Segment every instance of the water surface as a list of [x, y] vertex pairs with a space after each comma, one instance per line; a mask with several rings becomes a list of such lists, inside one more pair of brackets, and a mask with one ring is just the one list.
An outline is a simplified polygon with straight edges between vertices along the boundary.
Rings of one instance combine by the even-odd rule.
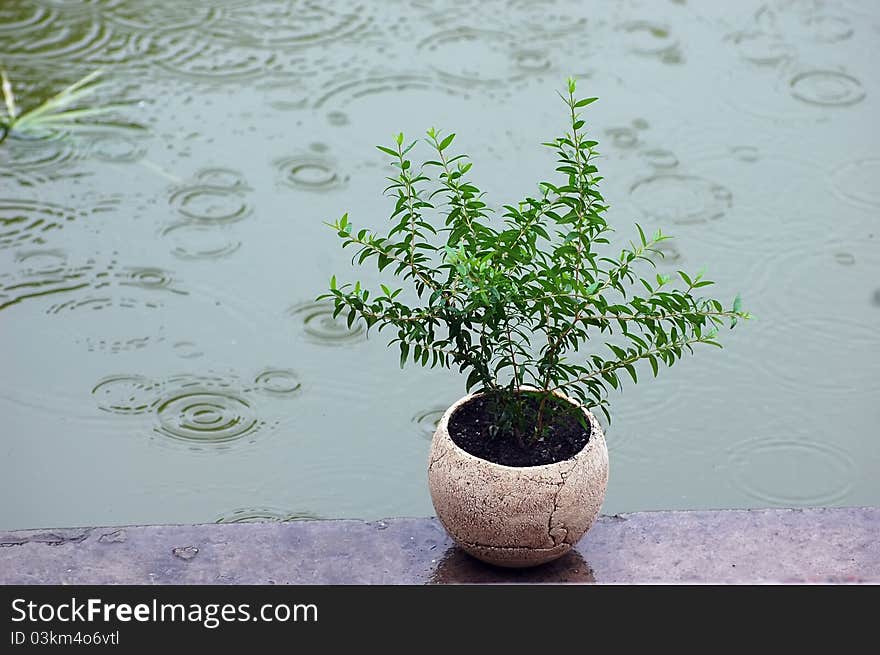
[[552, 171], [552, 156], [538, 145], [565, 128], [564, 109], [554, 93], [568, 74], [578, 76], [583, 93], [600, 97], [587, 116], [600, 145], [611, 221], [625, 234], [634, 221], [674, 234], [663, 268], [708, 269], [722, 298], [740, 291], [759, 320], [725, 336], [726, 350], [707, 349], [651, 381], [612, 398], [611, 475], [604, 512], [657, 509], [880, 504], [880, 354], [880, 137], [876, 128], [880, 10], [876, 2], [785, 1], [725, 3], [412, 0], [408, 2], [5, 0], [0, 7], [0, 58], [27, 106], [99, 67], [111, 82], [106, 95], [139, 100], [125, 116], [146, 126], [143, 132], [102, 131], [72, 139], [9, 140], [0, 147], [0, 481], [2, 528], [115, 524], [423, 515], [433, 513], [424, 477], [430, 434], [441, 411], [463, 394], [463, 381], [452, 371], [401, 370], [383, 340], [334, 321], [325, 305], [313, 302], [334, 272], [349, 277], [348, 258], [324, 223], [348, 211], [358, 225], [382, 227], [392, 206], [382, 195], [386, 161], [373, 147], [400, 130], [416, 135], [433, 125], [456, 132], [494, 206], [520, 199]]

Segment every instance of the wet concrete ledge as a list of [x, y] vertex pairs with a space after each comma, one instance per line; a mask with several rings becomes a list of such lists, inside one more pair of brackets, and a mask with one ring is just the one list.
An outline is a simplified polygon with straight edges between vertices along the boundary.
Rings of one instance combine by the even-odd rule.
[[832, 509], [796, 509], [646, 512], [602, 517], [573, 552], [558, 561], [536, 569], [516, 571], [485, 566], [456, 549], [436, 519], [394, 519], [372, 522], [345, 520], [64, 529], [0, 532], [0, 584], [381, 584], [547, 582], [645, 583], [880, 582], [880, 508], [836, 508]]

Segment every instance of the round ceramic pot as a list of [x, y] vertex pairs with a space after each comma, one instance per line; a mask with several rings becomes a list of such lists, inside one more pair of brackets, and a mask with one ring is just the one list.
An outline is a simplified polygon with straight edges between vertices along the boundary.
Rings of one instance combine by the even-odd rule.
[[461, 399], [446, 410], [433, 436], [428, 469], [429, 488], [437, 516], [456, 543], [474, 557], [495, 565], [510, 567], [529, 567], [552, 561], [568, 552], [595, 522], [604, 499], [608, 477], [608, 453], [602, 429], [593, 414], [582, 408], [591, 426], [589, 442], [571, 459], [550, 464], [525, 467], [513, 467], [494, 463], [470, 454], [455, 444], [448, 433], [448, 423], [454, 411], [480, 394], [471, 394]]

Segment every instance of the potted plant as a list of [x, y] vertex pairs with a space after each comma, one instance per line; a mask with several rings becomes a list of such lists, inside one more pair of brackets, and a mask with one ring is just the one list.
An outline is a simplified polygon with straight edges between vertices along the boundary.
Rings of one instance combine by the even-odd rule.
[[409, 284], [410, 290], [383, 284], [375, 294], [359, 282], [344, 285], [331, 278], [329, 292], [319, 297], [333, 299], [335, 316], [344, 313], [349, 325], [361, 320], [369, 328], [395, 328], [401, 367], [410, 360], [423, 366], [457, 367], [465, 376], [466, 395], [446, 410], [434, 434], [427, 473], [436, 514], [456, 542], [470, 554], [497, 565], [524, 567], [550, 561], [567, 552], [594, 523], [604, 498], [608, 473], [608, 456], [602, 428], [593, 412], [600, 411], [608, 420], [608, 388], [619, 389], [625, 375], [637, 382], [638, 374], [672, 365], [699, 343], [717, 346], [718, 327], [747, 318], [738, 295], [728, 310], [717, 300], [699, 295], [711, 282], [700, 273], [641, 277], [640, 269], [663, 255], [656, 245], [669, 238], [659, 230], [650, 237], [636, 224], [637, 238], [613, 257], [599, 252], [610, 247], [607, 206], [598, 188], [597, 142], [588, 137], [579, 111], [597, 98], [576, 99], [574, 79], [568, 79], [566, 95], [568, 128], [564, 135], [544, 144], [556, 151], [558, 181], [539, 183], [537, 193], [494, 213], [470, 178], [471, 164], [466, 156], [449, 150], [455, 135], [426, 131], [433, 157], [417, 166], [409, 156], [417, 142], [406, 144], [400, 133], [391, 147], [378, 146], [396, 169], [386, 190], [395, 200], [391, 229], [385, 235], [366, 229], [354, 229], [347, 213], [331, 225], [346, 246], [357, 249], [352, 262], [372, 262]]

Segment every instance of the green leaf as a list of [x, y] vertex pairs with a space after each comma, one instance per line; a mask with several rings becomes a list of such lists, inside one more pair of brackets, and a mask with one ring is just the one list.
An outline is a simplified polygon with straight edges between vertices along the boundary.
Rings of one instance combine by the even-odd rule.
[[453, 133], [451, 133], [441, 141], [438, 147], [438, 150], [441, 151], [445, 150], [452, 142], [456, 135]]
[[598, 100], [598, 97], [592, 97], [590, 98], [585, 98], [579, 101], [575, 104], [575, 108], [580, 108], [589, 105]]

